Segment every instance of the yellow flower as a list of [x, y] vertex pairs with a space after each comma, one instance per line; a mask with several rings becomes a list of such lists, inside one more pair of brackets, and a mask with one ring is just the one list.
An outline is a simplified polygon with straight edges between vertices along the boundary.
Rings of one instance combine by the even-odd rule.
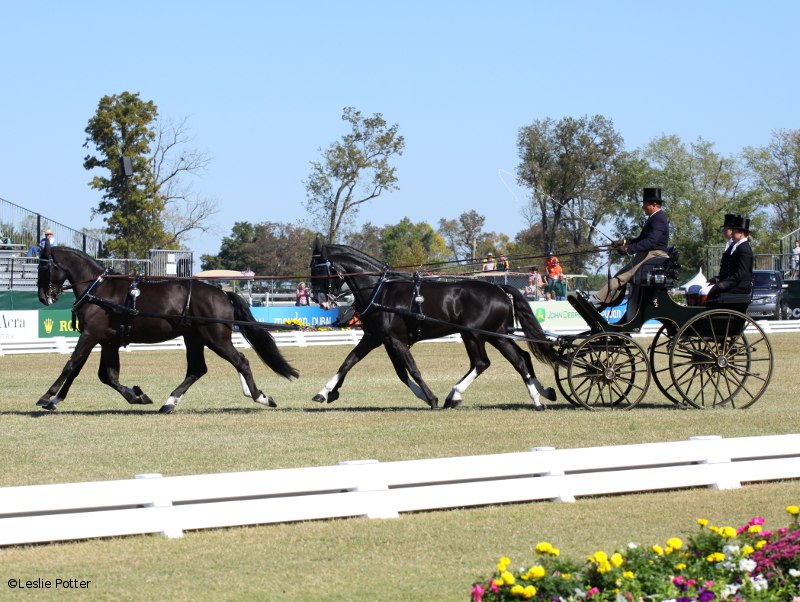
[[742, 553], [747, 556], [752, 554], [754, 552], [754, 548], [753, 547], [749, 545], [745, 545], [742, 549]]
[[791, 515], [795, 516], [799, 514], [800, 514], [800, 508], [796, 505], [791, 505], [786, 507], [786, 511]]
[[597, 568], [597, 569], [600, 574], [604, 574], [608, 572], [612, 569], [611, 563], [607, 560], [602, 560], [604, 561], [599, 562]]
[[664, 553], [663, 549], [657, 544], [652, 546], [652, 551], [657, 555], [661, 557]]
[[521, 597], [523, 594], [524, 589], [523, 586], [519, 585], [515, 585], [511, 588], [510, 592], [513, 596], [517, 597]]
[[599, 563], [608, 560], [608, 557], [606, 553], [602, 551], [598, 551], [591, 557], [591, 561]]
[[561, 579], [564, 580], [571, 580], [572, 576], [570, 573], [562, 573], [561, 575]]
[[755, 548], [758, 550], [762, 549], [767, 543], [767, 541], [765, 540], [759, 540], [756, 544]]
[[680, 571], [686, 568], [687, 565], [684, 563], [683, 562], [676, 564], [674, 567], [675, 570]]
[[751, 525], [748, 529], [749, 534], [750, 533], [759, 533], [763, 530], [761, 525]]
[[697, 520], [697, 524], [702, 527], [706, 526], [710, 522], [706, 519], [700, 518], [698, 519]]
[[507, 568], [511, 561], [508, 557], [501, 557], [498, 562], [497, 569], [498, 572], [500, 573], [504, 572]]
[[682, 548], [683, 544], [682, 540], [676, 537], [675, 537], [668, 539], [666, 543], [668, 547], [672, 548], [674, 550], [678, 550]]
[[533, 598], [536, 594], [537, 590], [535, 586], [531, 585], [527, 585], [524, 589], [522, 594], [524, 599], [529, 599]]
[[544, 578], [546, 574], [546, 571], [544, 567], [537, 565], [530, 568], [527, 572], [527, 578], [530, 579], [536, 580]]
[[735, 528], [728, 526], [724, 526], [720, 531], [721, 536], [726, 539], [731, 539], [736, 537], [737, 533]]
[[512, 585], [516, 582], [515, 581], [514, 575], [507, 571], [505, 571], [501, 573], [500, 577], [504, 585]]
[[549, 553], [550, 553], [551, 556], [558, 557], [560, 554], [560, 549], [556, 548], [552, 548]]
[[715, 552], [711, 554], [706, 557], [708, 562], [721, 562], [725, 560], [725, 556], [723, 553], [719, 552]]
[[541, 542], [536, 545], [535, 550], [538, 553], [544, 553], [549, 554], [553, 547], [549, 542]]
[[631, 579], [631, 580], [635, 578], [635, 574], [631, 571], [626, 571], [624, 572], [623, 573], [623, 577], [627, 579]]
[[611, 564], [616, 568], [620, 567], [623, 563], [623, 559], [622, 555], [618, 553], [614, 553], [611, 557], [610, 560]]

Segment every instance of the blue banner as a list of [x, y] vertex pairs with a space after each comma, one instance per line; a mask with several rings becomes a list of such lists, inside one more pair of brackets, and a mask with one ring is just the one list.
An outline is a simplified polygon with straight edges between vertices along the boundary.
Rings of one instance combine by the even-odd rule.
[[302, 321], [305, 325], [310, 327], [319, 326], [329, 326], [336, 322], [338, 317], [338, 309], [323, 309], [317, 306], [284, 306], [274, 307], [255, 307], [251, 308], [252, 313], [259, 322], [279, 324], [285, 323], [288, 320], [296, 319]]

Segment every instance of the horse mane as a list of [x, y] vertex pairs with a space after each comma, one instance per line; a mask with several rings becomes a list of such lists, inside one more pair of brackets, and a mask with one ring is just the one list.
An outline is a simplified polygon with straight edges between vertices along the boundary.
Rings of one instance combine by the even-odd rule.
[[[58, 252], [68, 252], [78, 256], [85, 260], [101, 271], [108, 269], [95, 258], [84, 252], [76, 248], [59, 246], [51, 248], [51, 255], [53, 251]], [[118, 274], [120, 273], [114, 270], [109, 270], [110, 274]]]

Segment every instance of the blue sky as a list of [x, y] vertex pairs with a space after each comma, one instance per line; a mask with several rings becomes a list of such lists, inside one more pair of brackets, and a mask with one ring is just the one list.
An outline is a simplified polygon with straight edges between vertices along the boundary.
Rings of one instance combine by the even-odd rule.
[[0, 0], [0, 142], [0, 197], [74, 227], [101, 227], [100, 219], [89, 220], [100, 196], [87, 185], [92, 175], [83, 169], [85, 128], [101, 97], [131, 90], [156, 103], [163, 118], [187, 119], [195, 147], [215, 157], [205, 174], [194, 182], [195, 190], [220, 204], [217, 235], [197, 237], [188, 243], [199, 254], [216, 252], [235, 221], [297, 221], [305, 218], [305, 178], [321, 150], [346, 132], [341, 110], [348, 105], [398, 124], [407, 146], [397, 164], [400, 190], [365, 205], [358, 221], [384, 225], [407, 217], [434, 225], [473, 208], [487, 217], [486, 229], [513, 235], [526, 225], [520, 213], [526, 193], [514, 183], [518, 129], [538, 119], [601, 114], [612, 121], [631, 151], [661, 134], [676, 134], [686, 143], [702, 137], [724, 155], [768, 143], [773, 129], [797, 129], [800, 100], [797, 36], [800, 3], [789, 1], [636, 1], [354, 2], [140, 1], [135, 3]]

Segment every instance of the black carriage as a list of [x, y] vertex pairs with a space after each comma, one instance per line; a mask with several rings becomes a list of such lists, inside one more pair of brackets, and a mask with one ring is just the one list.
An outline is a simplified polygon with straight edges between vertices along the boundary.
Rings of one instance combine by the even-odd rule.
[[[759, 325], [745, 314], [752, 295], [723, 294], [713, 306], [695, 306], [678, 304], [669, 294], [669, 289], [675, 286], [680, 267], [677, 251], [670, 249], [669, 256], [648, 261], [638, 272], [631, 285], [625, 313], [618, 322], [610, 323], [581, 294], [571, 295], [567, 299], [588, 325], [588, 330], [578, 335], [561, 335], [557, 339], [563, 361], [554, 368], [558, 388], [571, 404], [589, 409], [608, 408], [631, 409], [642, 400], [652, 380], [663, 394], [676, 405], [703, 409], [719, 407], [746, 408], [754, 404], [763, 394], [769, 384], [773, 368], [773, 354], [769, 340]], [[632, 337], [652, 320], [661, 324], [647, 351]]]

